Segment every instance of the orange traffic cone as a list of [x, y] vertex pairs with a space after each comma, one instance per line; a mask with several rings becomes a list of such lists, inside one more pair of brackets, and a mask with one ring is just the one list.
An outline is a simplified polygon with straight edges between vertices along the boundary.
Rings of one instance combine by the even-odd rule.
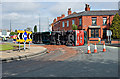
[[88, 44], [88, 52], [86, 53], [90, 54], [91, 53], [90, 48], [89, 42]]
[[103, 52], [106, 52], [105, 44], [104, 42]]
[[94, 53], [97, 53], [97, 47], [95, 42], [95, 46]]

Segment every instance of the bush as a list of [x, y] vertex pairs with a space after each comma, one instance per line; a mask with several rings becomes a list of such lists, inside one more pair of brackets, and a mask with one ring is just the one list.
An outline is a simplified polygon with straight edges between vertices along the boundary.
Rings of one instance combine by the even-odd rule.
[[76, 25], [74, 23], [72, 26], [73, 31], [74, 30], [78, 30]]
[[118, 13], [114, 16], [114, 17], [112, 21], [112, 23], [110, 29], [111, 31], [112, 29], [113, 34], [112, 32], [112, 37], [115, 39], [120, 39], [120, 17]]
[[17, 32], [11, 32], [10, 34], [11, 36], [16, 35], [17, 35]]

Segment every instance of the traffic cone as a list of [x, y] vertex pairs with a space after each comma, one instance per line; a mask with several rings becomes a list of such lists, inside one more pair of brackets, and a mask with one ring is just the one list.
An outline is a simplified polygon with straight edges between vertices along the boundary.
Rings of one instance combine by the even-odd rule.
[[97, 47], [95, 42], [95, 46], [94, 53], [97, 53]]
[[88, 44], [88, 52], [86, 53], [90, 54], [91, 53], [90, 48], [89, 42]]
[[106, 52], [105, 44], [104, 42], [103, 52]]

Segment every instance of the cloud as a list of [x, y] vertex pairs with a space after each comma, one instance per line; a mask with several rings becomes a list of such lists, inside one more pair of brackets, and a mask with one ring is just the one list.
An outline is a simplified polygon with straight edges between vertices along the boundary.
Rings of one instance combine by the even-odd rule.
[[[12, 22], [12, 28], [13, 30], [18, 29], [22, 29], [22, 30], [28, 27], [31, 27], [33, 30], [34, 25], [38, 25], [39, 17], [39, 13], [41, 17], [42, 16], [46, 17], [48, 14], [49, 13], [45, 12], [44, 8], [48, 6], [46, 5], [47, 6], [43, 5], [46, 3], [32, 3], [28, 2], [28, 3], [26, 2], [22, 3], [24, 2], [16, 3], [17, 2], [13, 3], [12, 2], [10, 3], [3, 3], [3, 15], [2, 19], [3, 25], [4, 27], [2, 28], [9, 29], [10, 23], [10, 19]], [[46, 23], [42, 22], [41, 25], [45, 24]], [[42, 19], [43, 21], [43, 18]]]
[[36, 11], [37, 13], [38, 9], [37, 11], [38, 7], [40, 8], [41, 6], [40, 2], [38, 5], [38, 3], [26, 2], [9, 2], [7, 3], [2, 3], [3, 11], [5, 13], [17, 12], [22, 13], [28, 13], [28, 14], [32, 12], [34, 13]]
[[119, 0], [118, 7], [120, 10], [120, 2]]
[[[19, 29], [24, 29], [28, 27], [34, 28], [34, 24], [35, 25], [39, 26], [39, 15], [40, 17], [41, 31], [49, 29], [48, 28], [48, 19], [50, 24], [51, 22], [52, 24], [53, 19], [59, 16], [61, 16], [61, 14], [65, 14], [67, 17], [67, 12], [68, 8], [71, 8], [73, 13], [74, 11], [79, 12], [84, 11], [85, 6], [85, 2], [37, 2], [39, 3], [33, 2], [3, 2], [2, 5], [2, 14], [3, 12], [2, 19], [3, 24], [2, 22], [3, 29], [4, 28], [9, 29], [10, 23], [10, 18], [12, 22], [12, 30]], [[93, 3], [89, 3], [92, 8], [91, 8], [92, 10], [97, 9], [116, 9], [115, 5], [117, 4], [115, 3], [97, 3], [91, 2]], [[105, 4], [104, 5], [104, 6], [101, 5]]]
[[[28, 27], [32, 28], [33, 29], [36, 24], [38, 27], [39, 23], [39, 16], [37, 15], [24, 15], [16, 13], [11, 13], [9, 14], [4, 14], [2, 18], [3, 18], [3, 26], [6, 26], [3, 28], [8, 29], [9, 29], [10, 23], [10, 19], [11, 21], [13, 31], [14, 30], [16, 29], [23, 30]], [[48, 29], [48, 17], [42, 17], [44, 16], [40, 17], [40, 20], [41, 32], [44, 28], [45, 30]], [[38, 28], [39, 30], [39, 27]]]
[[1, 2], [49, 2], [47, 1], [52, 2], [118, 2], [120, 0], [4, 0]]
[[70, 9], [71, 7], [72, 11], [83, 11], [84, 9], [84, 3], [78, 2], [79, 3], [75, 2], [60, 2], [56, 3], [53, 7], [52, 5], [49, 9], [50, 12], [53, 16], [58, 15], [58, 16], [62, 14], [66, 14], [67, 16], [67, 11], [69, 7]]
[[0, 3], [0, 28], [2, 28], [2, 5]]

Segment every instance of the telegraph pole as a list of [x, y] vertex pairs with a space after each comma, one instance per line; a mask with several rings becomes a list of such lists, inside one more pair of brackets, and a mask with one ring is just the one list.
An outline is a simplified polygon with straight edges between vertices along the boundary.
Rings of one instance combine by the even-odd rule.
[[11, 31], [11, 18], [10, 20], [10, 33]]
[[41, 28], [40, 27], [40, 13], [39, 16], [39, 33]]
[[48, 23], [48, 31], [50, 31], [49, 22], [49, 17], [47, 17]]

